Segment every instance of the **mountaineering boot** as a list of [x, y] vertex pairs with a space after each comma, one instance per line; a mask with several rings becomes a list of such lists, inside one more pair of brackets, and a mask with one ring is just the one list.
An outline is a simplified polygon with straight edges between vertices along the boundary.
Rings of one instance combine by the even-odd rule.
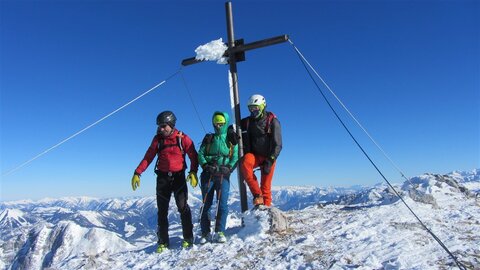
[[216, 236], [216, 241], [219, 243], [225, 243], [227, 240], [223, 232], [218, 232]]
[[199, 241], [199, 244], [203, 244], [202, 245], [207, 243], [209, 240], [209, 234], [202, 234], [202, 235]]
[[156, 250], [156, 253], [161, 253], [167, 250], [168, 250], [168, 246], [165, 244], [159, 244]]
[[186, 249], [187, 248], [191, 248], [193, 245], [193, 239], [186, 239], [184, 240], [183, 240], [182, 244], [182, 248]]
[[253, 202], [254, 206], [263, 205], [264, 203], [263, 197], [260, 195], [256, 195], [253, 200]]

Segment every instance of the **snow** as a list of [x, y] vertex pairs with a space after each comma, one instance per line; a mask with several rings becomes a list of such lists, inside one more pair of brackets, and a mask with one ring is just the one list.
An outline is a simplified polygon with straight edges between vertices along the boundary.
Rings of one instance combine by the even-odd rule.
[[124, 228], [125, 234], [126, 237], [130, 237], [131, 236], [135, 233], [136, 229], [134, 226], [128, 224], [128, 222], [125, 222]]
[[[22, 202], [8, 217], [31, 216], [37, 225], [27, 222], [22, 223], [20, 230], [2, 226], [0, 253], [0, 267], [8, 269], [14, 264], [13, 268], [42, 269], [41, 265], [56, 269], [300, 269], [455, 269], [456, 265], [451, 258], [413, 216], [399, 199], [395, 199], [389, 187], [384, 184], [362, 188], [275, 187], [273, 193], [276, 207], [283, 210], [289, 222], [289, 228], [280, 232], [271, 232], [269, 211], [248, 211], [240, 214], [237, 192], [230, 193], [230, 214], [227, 220], [227, 244], [209, 243], [204, 245], [196, 244], [189, 250], [181, 249], [182, 233], [179, 218], [175, 205], [171, 203], [170, 216], [170, 249], [162, 254], [155, 253], [156, 210], [154, 197], [113, 199], [51, 200], [48, 204], [35, 202]], [[465, 189], [465, 185], [478, 185], [480, 181], [478, 169], [470, 172], [454, 172], [448, 175], [426, 174], [415, 177], [400, 185], [395, 185], [396, 190], [428, 227], [468, 269], [480, 269], [480, 204], [478, 191]], [[201, 205], [200, 195], [198, 190], [190, 194], [189, 203], [192, 209], [195, 235], [199, 235], [198, 213]], [[81, 202], [85, 208], [69, 212], [52, 210], [73, 201]], [[0, 209], [12, 210], [16, 203], [10, 202], [0, 205]], [[77, 218], [80, 215], [87, 218], [89, 222]], [[7, 217], [5, 211], [0, 216]]]
[[227, 50], [227, 46], [222, 42], [222, 38], [221, 38], [217, 40], [214, 40], [206, 44], [198, 46], [195, 50], [196, 56], [195, 58], [198, 60], [213, 61], [217, 61], [217, 64], [227, 64], [227, 58], [223, 56], [226, 50]]
[[252, 241], [264, 239], [269, 238], [267, 233], [270, 229], [270, 225], [268, 221], [269, 217], [267, 211], [248, 211], [243, 215], [243, 219], [245, 226], [240, 232], [239, 230], [238, 237], [245, 241]]
[[468, 188], [470, 190], [476, 192], [480, 192], [480, 169], [476, 169], [468, 172], [455, 171], [450, 174], [452, 178], [456, 179], [458, 181], [462, 181], [464, 186]]
[[8, 228], [12, 230], [16, 228], [21, 227], [27, 224], [28, 224], [27, 217], [26, 219], [25, 214], [23, 211], [16, 209], [6, 209], [0, 212], [0, 228]]
[[18, 220], [19, 219], [23, 219], [23, 215], [25, 214], [21, 211], [17, 209], [8, 209], [0, 213], [0, 220], [2, 220], [6, 218], [10, 218]]

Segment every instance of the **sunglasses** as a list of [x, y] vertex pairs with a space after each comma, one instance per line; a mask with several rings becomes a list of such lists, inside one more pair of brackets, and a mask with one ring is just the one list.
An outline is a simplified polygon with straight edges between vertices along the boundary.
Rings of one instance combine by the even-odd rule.
[[259, 111], [260, 109], [260, 107], [256, 105], [250, 105], [252, 106], [248, 106], [248, 108], [250, 112]]
[[215, 123], [217, 124], [213, 124], [218, 127], [222, 127], [226, 124], [224, 123]]
[[160, 128], [164, 129], [169, 125], [167, 124], [160, 124], [159, 126]]

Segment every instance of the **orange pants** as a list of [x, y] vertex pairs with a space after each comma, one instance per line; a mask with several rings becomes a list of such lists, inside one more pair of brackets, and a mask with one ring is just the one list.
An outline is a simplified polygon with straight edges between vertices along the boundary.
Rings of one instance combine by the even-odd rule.
[[273, 163], [269, 174], [264, 174], [263, 170], [261, 170], [261, 183], [259, 187], [256, 175], [253, 173], [254, 168], [259, 167], [265, 161], [266, 157], [257, 155], [257, 156], [251, 153], [246, 153], [243, 158], [240, 167], [242, 175], [246, 182], [251, 192], [254, 197], [259, 195], [263, 196], [265, 206], [271, 206], [272, 199], [271, 190], [271, 184], [275, 168], [276, 162]]

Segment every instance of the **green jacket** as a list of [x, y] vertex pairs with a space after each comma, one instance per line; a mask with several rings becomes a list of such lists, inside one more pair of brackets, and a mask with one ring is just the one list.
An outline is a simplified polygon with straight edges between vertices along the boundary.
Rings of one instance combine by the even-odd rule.
[[209, 146], [205, 143], [205, 139], [202, 143], [198, 152], [198, 157], [199, 163], [202, 167], [207, 163], [219, 165], [227, 165], [232, 169], [238, 160], [238, 145], [231, 146], [231, 145], [227, 140], [227, 132], [229, 121], [229, 117], [228, 113], [216, 111], [212, 117], [212, 126], [213, 124], [213, 117], [219, 114], [225, 116], [226, 124], [221, 127], [220, 130], [216, 130], [214, 125], [215, 134], [213, 134], [213, 138], [209, 144]]

